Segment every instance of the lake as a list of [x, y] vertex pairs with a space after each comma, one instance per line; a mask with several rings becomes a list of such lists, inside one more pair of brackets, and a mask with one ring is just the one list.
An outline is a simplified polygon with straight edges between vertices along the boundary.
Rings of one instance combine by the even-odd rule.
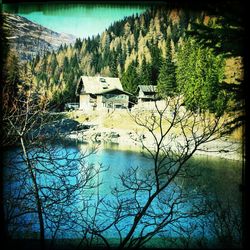
[[[123, 237], [128, 233], [129, 227], [133, 222], [132, 213], [145, 204], [148, 198], [149, 191], [145, 189], [136, 193], [123, 187], [121, 180], [125, 182], [136, 177], [137, 185], [142, 185], [151, 181], [153, 162], [138, 151], [128, 150], [121, 150], [117, 144], [108, 144], [99, 146], [89, 155], [94, 145], [77, 142], [72, 142], [65, 144], [42, 145], [31, 149], [29, 155], [33, 163], [37, 168], [36, 177], [41, 189], [41, 195], [45, 209], [44, 219], [46, 223], [46, 238], [51, 239], [56, 230], [56, 238], [81, 238], [85, 229], [84, 224], [92, 224], [102, 230], [114, 220], [115, 214], [113, 209], [122, 203], [125, 211], [121, 211], [121, 218], [116, 225]], [[191, 239], [205, 239], [207, 246], [217, 246], [215, 233], [218, 223], [226, 223], [220, 215], [226, 211], [230, 212], [229, 216], [240, 219], [236, 222], [240, 224], [242, 199], [239, 187], [241, 180], [242, 162], [203, 156], [191, 159], [188, 164], [191, 171], [177, 178], [150, 206], [148, 212], [158, 214], [160, 220], [161, 211], [169, 212], [170, 205], [174, 205], [169, 222], [161, 233], [154, 236], [152, 240], [163, 240], [159, 246], [166, 247], [169, 238], [174, 239], [193, 237]], [[23, 157], [19, 148], [14, 148], [5, 153], [5, 163], [9, 167], [5, 174], [6, 182], [5, 191], [9, 216], [15, 218], [10, 221], [9, 229], [13, 232], [14, 237], [36, 237], [39, 230], [34, 208], [35, 201], [31, 193], [32, 185], [28, 171], [23, 162]], [[63, 187], [72, 187], [79, 179], [84, 178], [90, 174], [84, 166], [89, 166], [96, 174], [88, 185], [72, 191], [72, 197], [66, 202], [67, 206], [52, 201], [51, 197], [59, 197], [59, 201], [63, 201], [68, 193]], [[155, 226], [152, 217], [146, 216], [142, 224], [138, 225], [134, 235], [139, 236], [142, 231], [146, 234]], [[118, 239], [119, 234], [114, 225], [103, 232], [104, 237]], [[231, 232], [236, 242], [240, 240], [235, 228], [235, 223], [232, 218]], [[56, 228], [56, 218], [60, 217], [60, 208], [64, 217], [60, 222], [60, 227]], [[77, 160], [84, 154], [83, 164]], [[216, 211], [219, 206], [223, 207], [223, 211]], [[185, 216], [192, 211], [195, 216]], [[56, 158], [56, 163], [52, 163], [52, 157]], [[24, 212], [24, 216], [15, 216]], [[121, 179], [123, 173], [126, 178]], [[14, 197], [11, 204], [10, 197]], [[99, 172], [100, 166], [103, 171]]]

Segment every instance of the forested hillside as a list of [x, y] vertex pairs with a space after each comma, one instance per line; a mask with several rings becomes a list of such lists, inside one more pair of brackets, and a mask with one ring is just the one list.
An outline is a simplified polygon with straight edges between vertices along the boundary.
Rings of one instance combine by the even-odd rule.
[[126, 91], [136, 94], [136, 89], [139, 84], [156, 85], [162, 97], [167, 95], [184, 94], [186, 106], [192, 109], [208, 109], [213, 112], [223, 111], [228, 100], [233, 98], [232, 93], [228, 94], [220, 84], [237, 73], [239, 78], [243, 78], [240, 69], [242, 65], [239, 58], [235, 59], [230, 58], [231, 65], [222, 53], [217, 55], [212, 49], [197, 42], [189, 33], [196, 24], [211, 28], [220, 27], [220, 19], [215, 16], [210, 16], [204, 12], [179, 9], [169, 9], [165, 7], [153, 7], [141, 15], [130, 16], [121, 21], [114, 23], [99, 36], [81, 40], [77, 39], [73, 46], [61, 45], [58, 51], [50, 52], [41, 57], [38, 55], [24, 67], [24, 75], [33, 77], [30, 86], [41, 99], [50, 100], [51, 105], [62, 108], [65, 102], [76, 101], [75, 91], [77, 82], [81, 75], [87, 75], [92, 76], [97, 75], [119, 77]]

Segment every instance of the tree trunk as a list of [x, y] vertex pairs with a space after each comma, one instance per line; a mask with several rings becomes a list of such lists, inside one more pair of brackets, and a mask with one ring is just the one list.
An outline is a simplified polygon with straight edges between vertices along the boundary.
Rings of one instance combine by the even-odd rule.
[[40, 246], [41, 250], [44, 250], [45, 248], [45, 239], [44, 224], [42, 210], [42, 206], [39, 194], [39, 190], [36, 179], [35, 175], [34, 170], [31, 163], [26, 150], [23, 138], [22, 136], [20, 139], [26, 163], [31, 176], [32, 181], [34, 190], [34, 194], [36, 202], [38, 216], [40, 231]]

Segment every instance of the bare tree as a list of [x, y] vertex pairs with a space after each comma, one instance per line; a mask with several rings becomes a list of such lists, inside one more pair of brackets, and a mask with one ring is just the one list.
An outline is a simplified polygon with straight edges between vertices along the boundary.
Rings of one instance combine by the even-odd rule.
[[[17, 101], [18, 105], [4, 116], [4, 125], [7, 142], [13, 138], [19, 143], [20, 147], [16, 154], [15, 159], [21, 162], [6, 162], [6, 203], [7, 219], [9, 227], [12, 232], [17, 232], [26, 226], [27, 232], [38, 231], [42, 249], [44, 249], [46, 234], [50, 235], [52, 244], [67, 231], [69, 236], [82, 238], [78, 245], [112, 247], [113, 243], [109, 240], [110, 232], [119, 239], [116, 244], [119, 248], [130, 247], [141, 247], [148, 243], [152, 238], [160, 234], [166, 235], [181, 229], [189, 238], [193, 234], [193, 223], [188, 230], [185, 226], [185, 220], [196, 219], [207, 212], [203, 195], [195, 190], [185, 191], [182, 184], [182, 178], [193, 178], [192, 167], [189, 163], [190, 158], [200, 150], [207, 150], [202, 146], [213, 142], [225, 135], [226, 127], [225, 118], [204, 111], [197, 113], [187, 110], [182, 105], [182, 97], [166, 97], [164, 105], [159, 106], [155, 100], [153, 110], [141, 110], [130, 113], [134, 120], [145, 132], [138, 139], [144, 150], [144, 155], [152, 163], [149, 168], [142, 166], [134, 166], [119, 176], [117, 186], [112, 188], [112, 195], [103, 195], [98, 191], [101, 184], [100, 174], [104, 169], [91, 166], [86, 164], [85, 159], [88, 154], [77, 151], [66, 149], [57, 139], [61, 137], [57, 129], [53, 132], [44, 132], [54, 124], [53, 119], [46, 110], [46, 103], [42, 106], [37, 102], [32, 87], [32, 83], [27, 80], [28, 90]], [[189, 241], [184, 242], [188, 247]]]
[[242, 235], [243, 231], [242, 224], [242, 219], [241, 212], [242, 214], [242, 209], [232, 205], [233, 203], [228, 196], [228, 200], [222, 201], [216, 195], [213, 199], [207, 200], [207, 206], [210, 213], [208, 220], [204, 223], [208, 229], [211, 235], [215, 238], [215, 242], [216, 246], [223, 248], [235, 248], [242, 247]]
[[6, 112], [4, 117], [5, 141], [6, 145], [13, 144], [19, 146], [14, 152], [14, 154], [6, 155], [4, 164], [5, 168], [5, 188], [4, 197], [6, 214], [6, 221], [10, 231], [14, 236], [23, 231], [27, 228], [27, 232], [39, 232], [39, 237], [41, 244], [41, 249], [45, 249], [45, 238], [50, 235], [53, 241], [61, 231], [69, 230], [74, 230], [74, 217], [72, 216], [72, 206], [80, 206], [79, 202], [83, 199], [86, 200], [92, 198], [84, 195], [84, 191], [98, 187], [94, 180], [96, 175], [103, 170], [94, 168], [90, 165], [86, 164], [85, 159], [88, 155], [94, 153], [96, 149], [94, 148], [88, 152], [84, 152], [67, 148], [61, 141], [60, 131], [55, 126], [59, 125], [53, 121], [58, 117], [51, 116], [46, 110], [46, 104], [42, 108], [36, 101], [36, 95], [32, 90], [32, 83], [27, 80], [29, 87], [28, 91], [21, 94], [16, 102], [18, 105]]
[[187, 231], [184, 227], [186, 220], [194, 218], [194, 220], [207, 213], [206, 205], [204, 197], [201, 192], [194, 190], [185, 191], [181, 183], [182, 178], [194, 178], [193, 174], [192, 167], [189, 161], [194, 154], [200, 150], [207, 150], [202, 146], [213, 142], [222, 137], [226, 129], [225, 124], [225, 118], [204, 111], [197, 113], [187, 110], [182, 105], [182, 97], [168, 97], [161, 109], [156, 101], [152, 110], [140, 110], [131, 114], [135, 122], [140, 126], [145, 129], [145, 133], [138, 138], [144, 150], [144, 156], [148, 158], [151, 163], [151, 167], [147, 168], [143, 166], [131, 167], [127, 172], [123, 173], [119, 176], [119, 183], [112, 191], [113, 197], [103, 197], [96, 207], [99, 211], [95, 214], [106, 218], [106, 228], [102, 225], [104, 221], [103, 218], [99, 218], [99, 226], [93, 224], [89, 232], [98, 237], [103, 239], [104, 245], [110, 247], [107, 234], [108, 230], [112, 230], [113, 237], [119, 237], [118, 248], [131, 247], [142, 247], [156, 235], [177, 231], [181, 227], [190, 235], [192, 230]]

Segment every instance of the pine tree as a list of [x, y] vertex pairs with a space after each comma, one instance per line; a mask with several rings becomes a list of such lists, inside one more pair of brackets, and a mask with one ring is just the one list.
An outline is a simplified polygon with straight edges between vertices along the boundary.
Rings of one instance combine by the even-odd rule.
[[54, 52], [53, 51], [50, 65], [51, 75], [54, 75], [55, 71], [58, 66], [58, 64], [56, 56]]
[[[198, 110], [208, 110], [215, 113], [221, 112], [225, 107], [227, 100], [226, 96], [220, 88], [220, 82], [222, 81], [224, 69], [223, 62], [223, 58], [218, 56], [214, 55], [211, 49], [205, 48], [198, 44], [195, 40], [189, 39], [184, 46], [180, 51], [178, 56], [177, 77], [178, 86], [179, 90], [183, 93], [186, 107], [194, 111]], [[221, 99], [225, 100], [222, 107]]]
[[59, 47], [58, 52], [64, 51], [63, 50], [63, 48], [62, 43]]
[[66, 72], [70, 71], [69, 62], [69, 60], [67, 56], [64, 57], [63, 66], [63, 70]]
[[124, 90], [125, 90], [133, 94], [136, 94], [137, 87], [139, 84], [138, 79], [138, 75], [136, 71], [136, 63], [134, 62], [132, 62], [128, 67], [126, 71], [123, 74], [121, 80], [122, 86], [123, 84]]
[[157, 85], [157, 82], [161, 65], [162, 65], [163, 56], [162, 55], [162, 51], [155, 45], [150, 47], [150, 53], [152, 58], [151, 61], [151, 81], [153, 85]]
[[82, 42], [80, 38], [77, 38], [75, 43], [74, 46], [75, 49], [80, 50], [82, 46]]
[[70, 63], [68, 64], [70, 64], [70, 68], [76, 70], [79, 68], [78, 59], [76, 53], [74, 53], [74, 56], [70, 59]]
[[158, 79], [157, 84], [158, 93], [163, 97], [168, 96], [173, 96], [176, 92], [177, 89], [175, 88], [177, 87], [176, 80], [176, 67], [172, 60], [170, 43], [168, 41], [167, 53], [165, 61], [163, 58], [163, 62], [160, 68], [159, 75]]
[[151, 64], [147, 63], [145, 58], [143, 58], [141, 67], [139, 69], [139, 75], [138, 77], [140, 86], [141, 85], [152, 85], [152, 68]]
[[118, 77], [117, 62], [116, 55], [114, 51], [110, 56], [110, 60], [109, 65], [110, 73], [112, 77]]

